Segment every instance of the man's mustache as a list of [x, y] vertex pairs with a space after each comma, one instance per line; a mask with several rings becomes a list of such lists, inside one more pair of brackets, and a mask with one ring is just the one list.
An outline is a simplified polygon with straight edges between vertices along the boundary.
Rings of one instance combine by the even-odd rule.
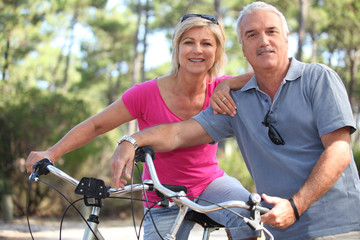
[[271, 52], [275, 51], [275, 48], [271, 47], [262, 47], [264, 48], [260, 48], [256, 50], [256, 53], [257, 55], [263, 52]]

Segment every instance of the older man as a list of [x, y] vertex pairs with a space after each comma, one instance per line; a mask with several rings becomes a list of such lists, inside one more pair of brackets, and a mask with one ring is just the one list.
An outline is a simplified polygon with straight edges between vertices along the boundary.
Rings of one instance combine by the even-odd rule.
[[[244, 55], [254, 69], [255, 76], [240, 90], [231, 93], [237, 105], [238, 113], [233, 117], [226, 115], [214, 115], [211, 107], [188, 121], [154, 127], [138, 133], [132, 136], [139, 146], [151, 145], [158, 151], [166, 151], [175, 148], [209, 142], [218, 141], [223, 138], [235, 136], [237, 140], [247, 166], [255, 182], [257, 190], [263, 197], [266, 203], [273, 206], [270, 212], [262, 216], [263, 222], [271, 226], [270, 230], [277, 239], [360, 239], [360, 183], [350, 144], [350, 134], [355, 131], [355, 124], [347, 94], [340, 77], [331, 69], [321, 64], [306, 64], [288, 57], [288, 30], [286, 20], [281, 12], [272, 6], [262, 2], [254, 2], [244, 8], [238, 20], [237, 31]], [[121, 185], [121, 172], [125, 166], [125, 176], [129, 176], [134, 149], [129, 142], [123, 142], [117, 149], [112, 159], [113, 179], [117, 186]]]

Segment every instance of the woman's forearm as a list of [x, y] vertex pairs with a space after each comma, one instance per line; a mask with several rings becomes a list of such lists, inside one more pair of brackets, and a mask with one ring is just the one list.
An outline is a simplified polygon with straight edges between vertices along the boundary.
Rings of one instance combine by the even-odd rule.
[[254, 73], [253, 72], [249, 72], [247, 73], [230, 78], [223, 81], [224, 82], [229, 86], [231, 90], [238, 90], [242, 88], [254, 75]]

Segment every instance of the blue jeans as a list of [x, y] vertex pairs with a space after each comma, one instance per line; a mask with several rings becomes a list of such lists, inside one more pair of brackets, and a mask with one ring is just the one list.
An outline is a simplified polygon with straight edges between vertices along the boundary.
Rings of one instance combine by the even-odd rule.
[[[250, 194], [241, 184], [238, 180], [225, 174], [224, 176], [216, 179], [203, 191], [199, 197], [198, 203], [202, 205], [207, 205], [212, 204], [201, 200], [202, 199], [217, 203], [233, 200], [247, 201]], [[234, 240], [250, 238], [251, 237], [256, 237], [260, 236], [244, 223], [242, 219], [227, 210], [221, 210], [216, 212], [206, 213], [209, 217], [225, 226], [228, 237]], [[169, 233], [178, 213], [178, 207], [172, 207], [170, 208], [161, 208], [151, 209], [152, 217], [161, 235], [164, 236]], [[144, 233], [144, 240], [154, 240], [161, 239], [155, 229], [149, 213], [145, 216]], [[176, 240], [184, 240], [188, 239], [189, 234], [195, 223], [185, 220], [184, 220], [176, 236]], [[235, 208], [232, 209], [243, 216], [250, 217], [249, 211], [242, 209]]]

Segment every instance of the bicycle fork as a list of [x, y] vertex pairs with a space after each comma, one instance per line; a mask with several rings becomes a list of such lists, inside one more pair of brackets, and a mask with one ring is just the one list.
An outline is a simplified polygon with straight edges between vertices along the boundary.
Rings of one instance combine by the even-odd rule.
[[[104, 240], [104, 238], [98, 230], [99, 219], [100, 209], [102, 208], [94, 206], [92, 208], [91, 214], [90, 214], [88, 219], [87, 220], [88, 225], [87, 225], [83, 236], [83, 240]], [[95, 236], [94, 234], [95, 232]]]
[[176, 235], [182, 223], [187, 212], [189, 207], [184, 205], [181, 205], [179, 208], [179, 212], [175, 221], [172, 227], [171, 232], [167, 234], [164, 238], [166, 240], [174, 240], [176, 239]]

